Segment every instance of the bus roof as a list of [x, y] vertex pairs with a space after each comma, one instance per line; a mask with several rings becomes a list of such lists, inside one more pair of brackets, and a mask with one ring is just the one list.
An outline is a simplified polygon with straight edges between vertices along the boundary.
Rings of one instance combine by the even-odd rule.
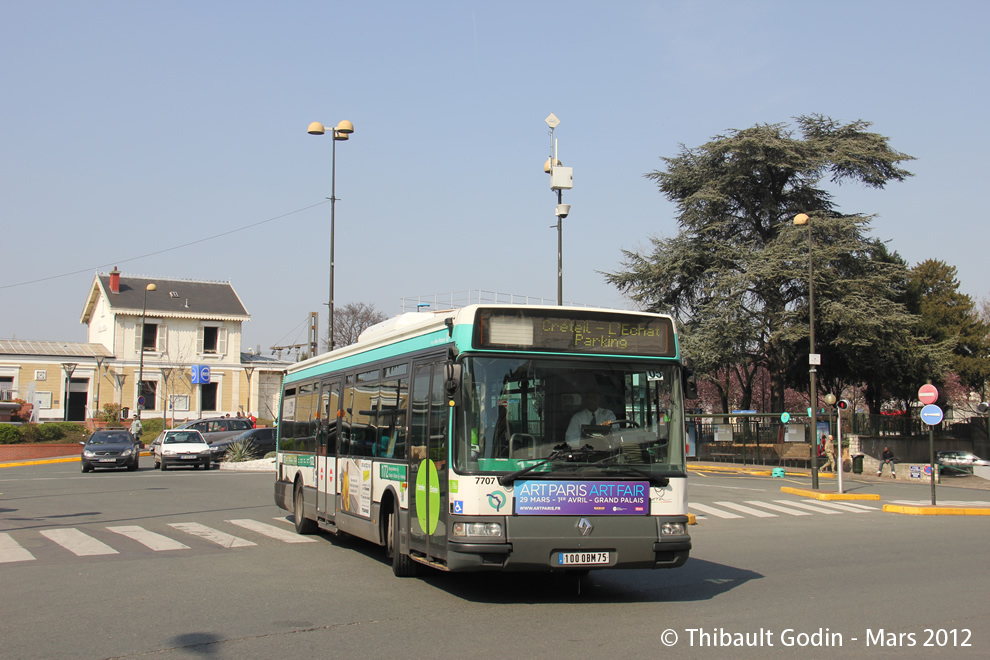
[[[518, 310], [530, 313], [549, 312], [565, 315], [570, 312], [577, 312], [597, 314], [618, 314], [651, 318], [671, 318], [667, 315], [638, 311], [569, 306], [525, 305], [512, 304], [473, 304], [462, 308], [422, 312], [407, 312], [369, 327], [361, 333], [356, 343], [314, 357], [294, 364], [287, 368], [286, 373], [289, 381], [298, 379], [290, 376], [333, 362], [343, 361], [359, 363], [364, 361], [358, 356], [367, 352], [404, 343], [408, 348], [396, 350], [398, 355], [423, 346], [418, 339], [435, 335], [430, 342], [431, 346], [453, 345], [457, 336], [463, 336], [455, 330], [457, 326], [473, 327], [478, 310]], [[676, 336], [676, 324], [671, 325]]]

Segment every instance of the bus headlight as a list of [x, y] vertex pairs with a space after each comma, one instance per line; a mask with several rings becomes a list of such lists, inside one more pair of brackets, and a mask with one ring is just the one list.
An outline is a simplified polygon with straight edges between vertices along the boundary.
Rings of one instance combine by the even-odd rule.
[[472, 537], [499, 538], [503, 537], [503, 531], [501, 523], [467, 522], [456, 522], [452, 528], [453, 536], [465, 538]]
[[686, 535], [686, 527], [684, 523], [676, 522], [665, 522], [661, 524], [661, 535]]

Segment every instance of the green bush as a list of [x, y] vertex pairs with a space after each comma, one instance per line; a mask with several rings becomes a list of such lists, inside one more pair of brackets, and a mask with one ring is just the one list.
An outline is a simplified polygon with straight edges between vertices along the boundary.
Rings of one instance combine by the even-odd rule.
[[257, 454], [257, 449], [254, 443], [249, 440], [238, 440], [230, 444], [224, 456], [224, 460], [230, 462], [241, 462], [255, 459]]
[[[164, 427], [164, 423], [162, 417], [146, 417], [142, 416], [142, 443], [149, 444], [160, 435]], [[129, 424], [125, 427], [129, 428]]]
[[23, 438], [19, 427], [8, 424], [0, 424], [0, 444], [14, 444], [22, 442]]
[[109, 423], [120, 421], [120, 417], [121, 405], [114, 403], [108, 403], [103, 405], [102, 410], [99, 414], [98, 420]]
[[72, 422], [51, 422], [42, 424], [23, 424], [20, 429], [23, 442], [30, 443], [75, 443], [86, 439], [91, 434], [83, 425]]

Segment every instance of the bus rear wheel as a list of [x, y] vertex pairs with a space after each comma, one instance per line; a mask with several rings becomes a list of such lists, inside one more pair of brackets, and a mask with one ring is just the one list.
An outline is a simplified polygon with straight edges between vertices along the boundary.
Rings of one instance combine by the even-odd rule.
[[304, 513], [303, 489], [301, 484], [297, 484], [294, 492], [293, 505], [293, 513], [295, 530], [298, 534], [305, 535], [311, 534], [315, 532], [317, 528], [316, 522], [305, 518]]
[[386, 543], [386, 551], [387, 557], [391, 559], [392, 567], [394, 575], [398, 577], [413, 577], [417, 575], [418, 571], [418, 564], [412, 560], [409, 556], [401, 553], [398, 545], [399, 529], [398, 531], [399, 519], [398, 514], [394, 511], [388, 512]]

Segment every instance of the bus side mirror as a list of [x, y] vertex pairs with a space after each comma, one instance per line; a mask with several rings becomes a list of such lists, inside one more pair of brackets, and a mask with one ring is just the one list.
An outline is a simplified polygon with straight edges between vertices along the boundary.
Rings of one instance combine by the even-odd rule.
[[691, 362], [687, 359], [682, 366], [682, 373], [684, 396], [685, 400], [694, 400], [698, 398], [698, 391], [695, 371]]
[[462, 365], [451, 362], [447, 362], [444, 367], [444, 391], [448, 399], [456, 406], [461, 406], [461, 394], [462, 390], [461, 385], [462, 369]]

